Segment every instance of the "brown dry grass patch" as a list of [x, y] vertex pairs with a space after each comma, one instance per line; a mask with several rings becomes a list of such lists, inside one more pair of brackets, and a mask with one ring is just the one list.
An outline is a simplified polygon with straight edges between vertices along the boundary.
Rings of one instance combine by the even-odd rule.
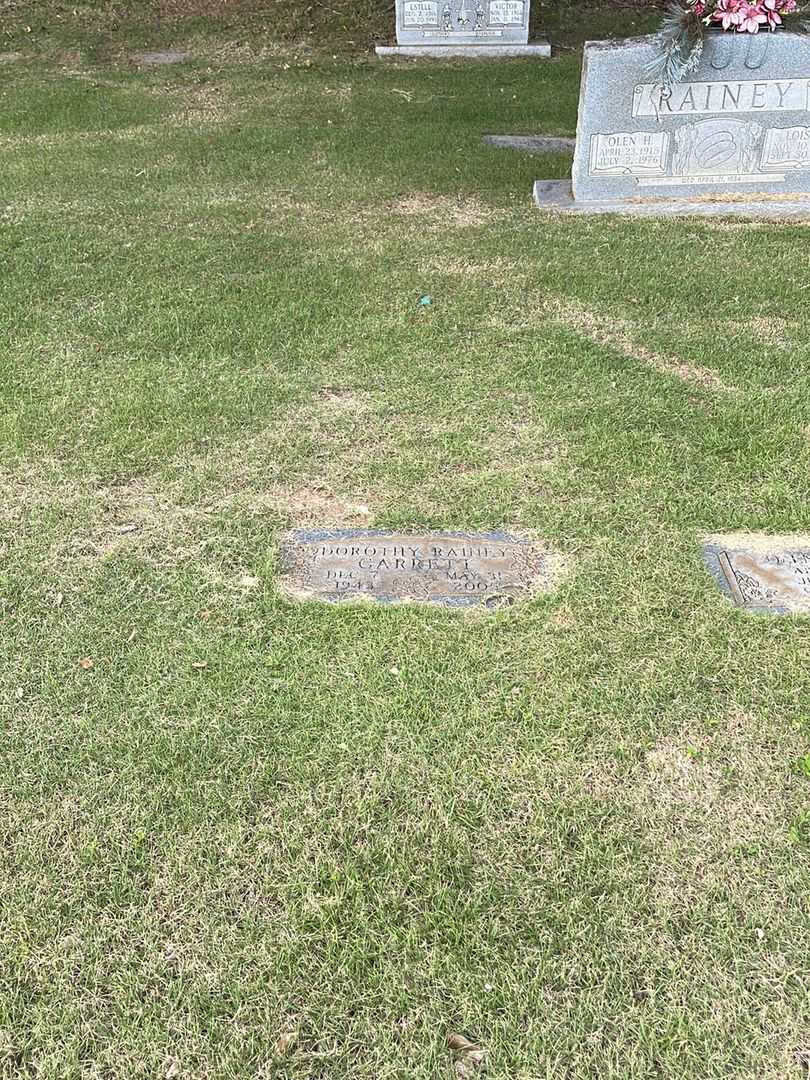
[[204, 44], [194, 49], [195, 57], [220, 65], [251, 65], [274, 61], [282, 61], [293, 65], [301, 63], [305, 66], [310, 66], [309, 56], [313, 53], [313, 48], [305, 41], [289, 44], [273, 42], [260, 46], [233, 40], [221, 41], [216, 44]]
[[421, 262], [419, 269], [422, 274], [434, 273], [459, 276], [479, 277], [498, 283], [510, 281], [514, 281], [515, 275], [521, 272], [525, 269], [517, 263], [502, 259], [485, 261], [437, 255], [433, 255]]
[[788, 348], [792, 343], [789, 332], [791, 324], [788, 320], [780, 316], [770, 316], [766, 317], [757, 317], [746, 321], [743, 325], [759, 340], [767, 344], [781, 348]]
[[171, 565], [199, 556], [202, 552], [204, 524], [210, 510], [206, 507], [178, 505], [157, 482], [136, 478], [117, 485], [110, 485], [95, 489], [90, 495], [93, 511], [92, 519], [88, 524], [57, 543], [52, 559], [57, 563], [74, 561], [92, 563], [128, 550], [136, 551], [147, 560], [161, 566]]
[[346, 496], [340, 496], [327, 487], [309, 486], [291, 490], [282, 488], [267, 493], [265, 497], [275, 510], [287, 517], [293, 526], [313, 525], [330, 526], [367, 526], [373, 521], [373, 512], [365, 502], [354, 500]]
[[692, 385], [715, 392], [732, 393], [734, 389], [723, 382], [719, 375], [710, 369], [693, 364], [678, 357], [659, 354], [636, 341], [630, 322], [612, 314], [595, 312], [576, 301], [554, 297], [549, 299], [546, 309], [550, 317], [568, 328], [602, 346], [612, 348], [647, 365], [660, 374], [672, 376]]
[[388, 210], [393, 214], [404, 217], [416, 217], [432, 226], [441, 225], [453, 227], [478, 226], [504, 218], [505, 210], [489, 206], [476, 197], [462, 196], [451, 196], [425, 192], [414, 192], [403, 195], [387, 204]]
[[662, 862], [675, 874], [678, 867], [700, 866], [705, 852], [712, 852], [715, 859], [742, 843], [769, 842], [775, 836], [787, 837], [787, 825], [804, 802], [800, 779], [792, 775], [788, 763], [801, 753], [803, 744], [793, 731], [770, 731], [758, 716], [736, 709], [719, 721], [660, 737], [628, 772], [609, 758], [585, 766], [581, 786], [594, 797], [620, 803], [643, 823], [650, 837], [659, 838]]
[[213, 17], [224, 16], [233, 17], [259, 11], [267, 11], [267, 0], [157, 0], [155, 7], [155, 13], [158, 18], [171, 20], [195, 17]]

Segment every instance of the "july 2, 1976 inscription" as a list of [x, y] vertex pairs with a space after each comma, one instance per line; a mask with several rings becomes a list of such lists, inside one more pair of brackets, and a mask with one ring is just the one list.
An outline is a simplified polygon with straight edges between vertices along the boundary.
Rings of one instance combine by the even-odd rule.
[[781, 614], [796, 612], [810, 613], [810, 537], [767, 537], [754, 535], [747, 537], [718, 538], [704, 546], [704, 559], [723, 590], [736, 605], [752, 612], [769, 612]]
[[503, 533], [435, 533], [414, 535], [364, 530], [314, 530], [292, 532], [283, 539], [281, 551], [281, 588], [290, 595], [332, 601], [367, 599], [383, 602], [418, 601], [452, 607], [480, 605], [494, 608], [512, 603], [548, 585], [552, 558], [545, 549], [533, 541]]

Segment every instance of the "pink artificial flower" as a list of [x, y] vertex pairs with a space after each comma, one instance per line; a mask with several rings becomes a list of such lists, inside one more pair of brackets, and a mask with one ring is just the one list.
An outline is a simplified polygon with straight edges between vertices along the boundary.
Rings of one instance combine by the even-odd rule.
[[695, 0], [693, 6], [694, 14], [699, 18], [703, 17], [705, 13], [706, 9], [706, 5], [704, 0]]
[[738, 27], [742, 20], [741, 8], [743, 4], [744, 0], [717, 0], [714, 12], [712, 12], [711, 19], [721, 23], [724, 30], [729, 30]]
[[738, 32], [747, 32], [752, 34], [757, 33], [762, 25], [768, 23], [768, 16], [764, 13], [763, 6], [764, 0], [757, 0], [753, 3], [749, 2], [742, 3], [740, 11], [741, 17], [737, 27]]
[[780, 0], [778, 7], [779, 14], [789, 14], [795, 12], [797, 8], [797, 0]]

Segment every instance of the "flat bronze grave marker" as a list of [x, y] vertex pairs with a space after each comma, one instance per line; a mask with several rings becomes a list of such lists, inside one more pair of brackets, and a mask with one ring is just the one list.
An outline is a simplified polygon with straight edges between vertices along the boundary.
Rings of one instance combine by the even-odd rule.
[[750, 612], [783, 614], [796, 613], [810, 613], [810, 537], [770, 537], [754, 535], [750, 536], [719, 537], [703, 546], [704, 559], [721, 588], [736, 605]]
[[372, 600], [384, 603], [411, 601], [454, 607], [484, 606], [490, 608], [506, 606], [550, 585], [552, 555], [533, 541], [499, 532], [473, 534], [443, 532], [413, 535], [383, 531], [355, 530], [294, 531], [284, 538], [281, 549], [281, 589], [296, 598], [314, 598], [330, 602]]

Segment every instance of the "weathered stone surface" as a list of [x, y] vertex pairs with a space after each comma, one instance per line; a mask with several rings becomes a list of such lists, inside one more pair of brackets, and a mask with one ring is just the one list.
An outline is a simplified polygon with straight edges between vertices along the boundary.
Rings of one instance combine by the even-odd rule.
[[136, 54], [133, 58], [136, 63], [149, 66], [161, 66], [184, 62], [190, 58], [190, 53], [181, 51], [169, 50], [170, 51], [148, 52]]
[[453, 607], [480, 605], [492, 608], [508, 605], [550, 585], [556, 559], [545, 548], [530, 540], [503, 533], [436, 533], [413, 535], [371, 530], [316, 530], [291, 532], [284, 538], [281, 550], [281, 590], [299, 598], [310, 597], [332, 602], [367, 599], [383, 602], [415, 601]]
[[446, 46], [527, 44], [528, 38], [530, 0], [396, 0], [397, 43], [401, 46]]
[[646, 69], [660, 48], [655, 36], [619, 41], [586, 43], [572, 181], [574, 203], [617, 203], [628, 200], [673, 200], [734, 195], [757, 204], [766, 195], [784, 197], [810, 195], [810, 36], [783, 31], [755, 35], [709, 32], [700, 66], [686, 81], [669, 90], [657, 84]]
[[408, 59], [435, 58], [439, 59], [458, 58], [485, 60], [526, 57], [547, 58], [551, 57], [551, 48], [547, 40], [541, 39], [525, 44], [490, 45], [486, 44], [472, 45], [436, 45], [376, 46], [376, 54], [381, 57], [404, 58]]
[[723, 591], [738, 606], [752, 612], [791, 613], [810, 613], [810, 536], [771, 537], [755, 534], [722, 536], [709, 539], [703, 548], [704, 560]]
[[763, 220], [799, 220], [810, 219], [810, 196], [762, 196], [756, 200], [721, 196], [665, 199], [657, 198], [619, 199], [595, 201], [575, 201], [570, 181], [536, 181], [534, 188], [534, 201], [539, 208], [546, 211], [579, 215], [617, 214], [634, 217], [730, 217]]
[[510, 149], [533, 154], [556, 153], [571, 153], [575, 147], [575, 139], [571, 137], [551, 136], [542, 136], [501, 135], [489, 134], [483, 136], [483, 141], [487, 144], [506, 149]]

